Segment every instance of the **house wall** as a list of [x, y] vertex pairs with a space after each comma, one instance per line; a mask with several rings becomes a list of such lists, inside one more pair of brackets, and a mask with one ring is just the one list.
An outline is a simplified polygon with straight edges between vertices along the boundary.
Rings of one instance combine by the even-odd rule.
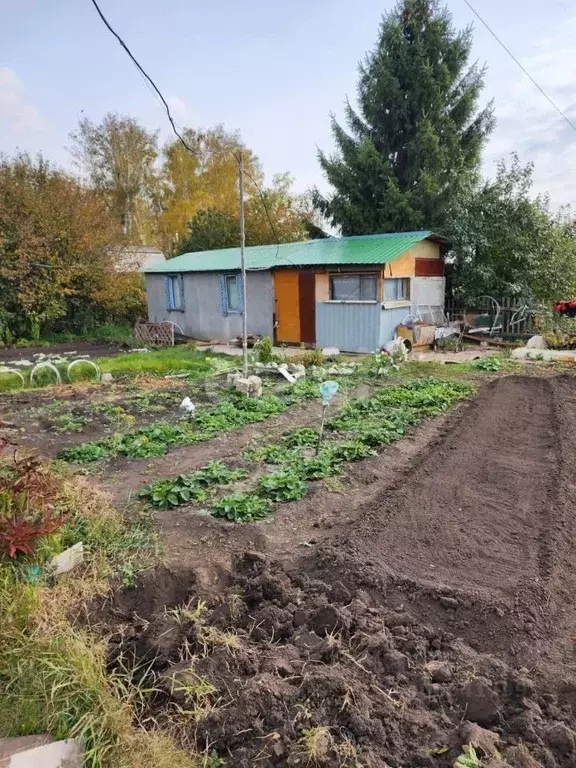
[[424, 305], [441, 306], [443, 309], [445, 298], [445, 278], [441, 277], [414, 277], [411, 282], [411, 296], [413, 312], [416, 313], [417, 304]]
[[379, 348], [383, 346], [394, 339], [396, 335], [396, 328], [407, 315], [411, 313], [411, 306], [401, 307], [391, 309], [385, 309], [380, 312], [380, 329]]
[[350, 302], [322, 302], [316, 304], [316, 342], [318, 347], [334, 346], [345, 352], [371, 352], [378, 349], [380, 340], [380, 315], [382, 311], [380, 303]]
[[[165, 274], [146, 274], [146, 287], [149, 321], [156, 322], [170, 320], [178, 324], [186, 335], [199, 340], [227, 340], [242, 334], [242, 314], [224, 315], [221, 308], [220, 273], [183, 273], [185, 311], [171, 311], [166, 308]], [[270, 271], [247, 273], [248, 332], [253, 334], [273, 336], [274, 295], [273, 290], [272, 275]]]

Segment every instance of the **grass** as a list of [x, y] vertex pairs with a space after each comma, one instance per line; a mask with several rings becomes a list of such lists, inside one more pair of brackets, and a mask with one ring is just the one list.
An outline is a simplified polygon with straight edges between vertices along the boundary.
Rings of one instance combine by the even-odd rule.
[[197, 351], [193, 346], [185, 345], [179, 345], [145, 352], [126, 353], [112, 357], [100, 358], [95, 360], [103, 372], [108, 372], [115, 376], [133, 376], [144, 375], [161, 376], [173, 373], [188, 373], [193, 377], [199, 377], [208, 375], [217, 369], [224, 370], [232, 365], [233, 359], [218, 357]]
[[87, 341], [99, 343], [120, 343], [129, 345], [133, 345], [136, 343], [133, 335], [132, 326], [123, 324], [114, 324], [110, 323], [100, 325], [80, 333], [64, 332], [46, 333], [38, 340], [22, 339], [17, 340], [13, 346], [18, 347], [32, 347], [51, 346], [57, 344], [78, 341]]
[[[49, 477], [60, 488], [54, 505], [68, 515], [69, 523], [56, 534], [48, 537], [34, 554], [25, 558], [0, 560], [0, 613], [2, 620], [0, 639], [0, 677], [2, 684], [0, 703], [0, 737], [47, 733], [57, 739], [78, 738], [85, 744], [85, 768], [199, 768], [210, 765], [208, 756], [190, 754], [177, 749], [169, 736], [153, 729], [145, 731], [139, 724], [145, 692], [138, 675], [119, 672], [112, 675], [107, 674], [105, 641], [96, 639], [88, 630], [75, 627], [67, 620], [81, 606], [109, 589], [107, 578], [112, 572], [133, 579], [142, 569], [154, 565], [156, 558], [156, 541], [151, 529], [140, 522], [126, 523], [111, 504], [106, 495], [91, 486], [86, 478], [63, 475], [52, 470]], [[53, 584], [43, 577], [36, 583], [29, 583], [29, 565], [44, 562], [46, 558], [77, 540], [83, 540], [88, 554], [85, 565]], [[1, 471], [11, 471], [4, 463]]]

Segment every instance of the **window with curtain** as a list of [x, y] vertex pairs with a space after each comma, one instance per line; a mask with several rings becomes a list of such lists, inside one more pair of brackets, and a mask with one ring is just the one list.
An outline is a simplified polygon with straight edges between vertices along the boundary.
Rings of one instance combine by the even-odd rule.
[[166, 287], [167, 309], [170, 311], [184, 311], [184, 300], [183, 275], [169, 275], [166, 279]]
[[384, 297], [386, 301], [393, 301], [410, 300], [410, 278], [384, 278]]
[[221, 274], [220, 279], [221, 303], [221, 310], [224, 315], [233, 314], [241, 314], [243, 311], [243, 304], [242, 283], [240, 274]]
[[351, 274], [349, 275], [335, 275], [330, 278], [330, 299], [337, 301], [377, 301], [378, 295], [378, 276], [375, 274]]

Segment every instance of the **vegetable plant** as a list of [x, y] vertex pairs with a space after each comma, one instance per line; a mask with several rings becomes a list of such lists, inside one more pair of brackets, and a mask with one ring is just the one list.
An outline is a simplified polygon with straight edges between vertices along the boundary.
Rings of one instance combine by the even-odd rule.
[[335, 459], [346, 462], [358, 461], [367, 457], [376, 455], [376, 452], [358, 438], [353, 440], [340, 442], [331, 444], [329, 448], [330, 453]]
[[490, 371], [498, 371], [502, 369], [503, 365], [502, 361], [499, 357], [491, 356], [473, 361], [472, 366], [477, 369], [481, 370]]
[[260, 478], [258, 485], [258, 490], [261, 495], [275, 502], [286, 502], [300, 499], [307, 493], [307, 485], [298, 472], [293, 470], [283, 469]]
[[319, 435], [318, 430], [311, 428], [305, 427], [292, 430], [284, 434], [283, 440], [287, 447], [314, 446], [317, 444]]
[[245, 459], [258, 462], [263, 462], [269, 464], [283, 464], [295, 461], [299, 458], [299, 454], [297, 450], [289, 448], [285, 446], [276, 444], [269, 445], [245, 451], [243, 455]]
[[249, 522], [255, 520], [266, 518], [270, 512], [270, 502], [266, 499], [250, 494], [240, 494], [225, 496], [219, 499], [213, 503], [211, 513], [214, 517], [227, 519], [234, 522]]
[[318, 480], [338, 474], [341, 470], [342, 462], [328, 448], [316, 456], [302, 459], [301, 471], [302, 477], [308, 480]]
[[231, 470], [223, 462], [212, 461], [198, 471], [187, 474], [182, 474], [173, 479], [160, 480], [147, 486], [140, 491], [139, 496], [158, 508], [176, 507], [194, 501], [205, 501], [207, 497], [206, 488], [213, 485], [221, 485], [228, 484], [246, 476], [246, 471], [241, 469]]

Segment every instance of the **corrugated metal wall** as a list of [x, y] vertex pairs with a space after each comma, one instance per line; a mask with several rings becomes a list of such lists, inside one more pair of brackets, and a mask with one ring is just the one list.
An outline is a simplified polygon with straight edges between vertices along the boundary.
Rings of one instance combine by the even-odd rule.
[[381, 309], [381, 304], [345, 303], [329, 303], [316, 303], [316, 338], [318, 347], [335, 346], [346, 352], [371, 352], [379, 348], [380, 341], [381, 315], [387, 314]]
[[394, 309], [382, 310], [380, 314], [380, 348], [393, 339], [396, 334], [396, 328], [401, 322], [411, 311], [411, 307], [404, 307]]

